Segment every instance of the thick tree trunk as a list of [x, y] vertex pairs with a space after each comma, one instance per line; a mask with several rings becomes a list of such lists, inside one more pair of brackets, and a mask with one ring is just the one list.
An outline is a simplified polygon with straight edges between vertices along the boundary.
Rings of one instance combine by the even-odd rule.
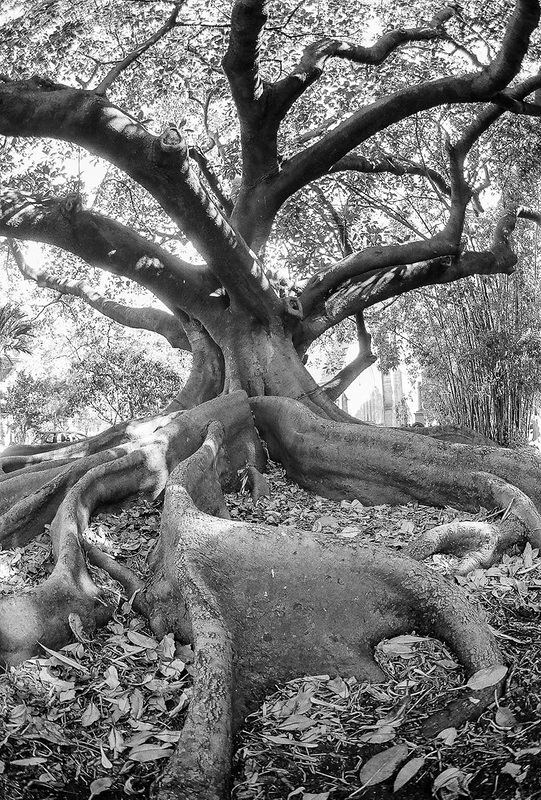
[[243, 389], [251, 397], [270, 395], [297, 399], [323, 417], [338, 421], [360, 422], [341, 410], [330, 398], [326, 391], [318, 385], [302, 362], [293, 344], [288, 327], [287, 311], [284, 311], [284, 318], [271, 326], [265, 327], [253, 320], [247, 320], [240, 315], [232, 320], [230, 329], [221, 335], [220, 344], [224, 355], [226, 372], [225, 391]]

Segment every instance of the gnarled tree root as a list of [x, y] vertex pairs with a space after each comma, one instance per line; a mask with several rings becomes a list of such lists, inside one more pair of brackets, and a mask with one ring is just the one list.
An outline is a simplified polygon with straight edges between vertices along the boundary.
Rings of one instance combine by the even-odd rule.
[[[265, 438], [271, 457], [283, 463], [289, 476], [303, 486], [331, 498], [356, 498], [367, 504], [420, 502], [432, 505], [449, 505], [475, 512], [481, 507], [508, 510], [505, 520], [492, 524], [442, 526], [424, 534], [409, 547], [409, 555], [420, 560], [436, 552], [448, 552], [461, 556], [459, 571], [464, 573], [479, 566], [489, 566], [513, 545], [524, 545], [528, 540], [534, 547], [541, 548], [541, 459], [537, 453], [519, 453], [499, 447], [471, 446], [434, 440], [430, 437], [392, 429], [342, 424], [322, 419], [291, 399], [274, 397], [258, 397], [250, 400], [257, 427]], [[485, 471], [478, 470], [481, 463]]]
[[[160, 418], [161, 422], [168, 420], [167, 425], [162, 424], [156, 429], [155, 420], [145, 428], [139, 420], [132, 430], [130, 441], [59, 466], [57, 461], [49, 462], [49, 468], [36, 473], [33, 467], [8, 474], [0, 486], [0, 542], [4, 548], [24, 545], [51, 522], [67, 490], [76, 484], [85, 473], [102, 464], [111, 463], [142, 447], [167, 440], [170, 453], [167, 457], [166, 470], [194, 452], [203, 440], [209, 421], [214, 418], [222, 420], [226, 429], [230, 463], [224, 462], [223, 467], [231, 486], [238, 480], [237, 471], [244, 468], [262, 468], [265, 463], [263, 451], [254, 429], [245, 393], [238, 392], [209, 402], [191, 410]], [[134, 429], [145, 431], [145, 436], [136, 439]], [[123, 499], [127, 494], [116, 497], [112, 494], [110, 501]], [[104, 433], [101, 440], [108, 442], [112, 439]]]
[[423, 533], [408, 547], [407, 552], [413, 558], [420, 560], [436, 553], [444, 553], [458, 556], [460, 560], [455, 571], [459, 574], [466, 574], [475, 568], [486, 568], [497, 562], [503, 553], [516, 546], [523, 547], [528, 542], [535, 548], [541, 549], [541, 516], [530, 499], [516, 487], [490, 474], [479, 472], [474, 474], [473, 478], [491, 500], [491, 505], [504, 511], [501, 521], [491, 523], [480, 521], [458, 521], [438, 526]]
[[[502, 662], [499, 650], [488, 626], [460, 589], [418, 562], [381, 548], [365, 547], [291, 529], [247, 525], [229, 520], [221, 490], [249, 466], [262, 467], [262, 455], [245, 394], [236, 392], [176, 417], [146, 439], [107, 450], [106, 460], [80, 476], [60, 506], [50, 529], [56, 563], [52, 576], [37, 589], [12, 598], [0, 598], [0, 655], [6, 663], [15, 663], [39, 651], [39, 642], [57, 648], [70, 638], [69, 613], [77, 613], [86, 629], [101, 623], [109, 613], [87, 571], [81, 543], [90, 513], [103, 503], [142, 491], [155, 496], [168, 480], [160, 539], [153, 556], [151, 585], [137, 595], [157, 634], [173, 631], [181, 641], [193, 641], [196, 673], [193, 699], [178, 747], [155, 788], [159, 799], [216, 800], [227, 797], [233, 736], [246, 714], [257, 705], [268, 689], [295, 676], [325, 672], [379, 681], [383, 676], [372, 651], [381, 639], [414, 629], [448, 642], [469, 674]], [[373, 442], [363, 439], [370, 426], [347, 426], [324, 422], [299, 404], [289, 400], [275, 421], [274, 438], [289, 436], [288, 448], [281, 446], [292, 464], [307, 455], [306, 475], [313, 488], [336, 491], [344, 475], [348, 492], [363, 486], [376, 460]], [[493, 700], [494, 687], [477, 693], [467, 691], [446, 708], [424, 721], [422, 729], [426, 735], [476, 716]], [[397, 480], [408, 454], [409, 441], [393, 450], [397, 468], [376, 474], [376, 483], [388, 482], [401, 498], [406, 492]], [[116, 569], [116, 576], [129, 590], [141, 588], [128, 572]], [[91, 550], [93, 560], [115, 573], [114, 563]], [[487, 491], [486, 482], [469, 488], [472, 499]], [[424, 437], [409, 436], [426, 446]], [[451, 495], [450, 483], [441, 494]], [[433, 441], [431, 447], [448, 447]], [[333, 445], [332, 433], [340, 437]]]
[[[220, 430], [214, 426], [200, 450], [173, 472], [167, 486], [160, 539], [154, 562], [155, 596], [165, 593], [169, 609], [176, 603], [178, 615], [169, 622], [179, 638], [193, 640], [196, 673], [193, 697], [178, 748], [156, 785], [156, 795], [162, 800], [215, 800], [227, 798], [232, 739], [244, 717], [258, 705], [268, 689], [299, 675], [325, 673], [357, 676], [361, 680], [380, 680], [384, 677], [372, 654], [375, 646], [381, 639], [414, 629], [449, 643], [469, 674], [501, 662], [499, 650], [489, 628], [461, 590], [421, 564], [381, 548], [351, 545], [297, 530], [251, 525], [211, 517], [195, 506], [207, 504], [207, 489], [201, 494], [199, 476], [203, 468], [214, 480], [214, 492], [220, 492], [214, 464], [220, 445]], [[477, 693], [467, 691], [463, 697], [424, 723], [426, 735], [476, 716], [493, 700], [494, 688]]]
[[397, 429], [334, 422], [316, 415], [299, 402], [288, 398], [271, 396], [249, 398], [256, 425], [267, 444], [271, 458], [283, 464], [289, 477], [302, 486], [326, 497], [338, 499], [357, 499], [368, 505], [385, 503], [400, 504], [414, 500], [431, 505], [449, 505], [475, 511], [481, 506], [490, 507], [492, 492], [488, 484], [472, 479], [482, 463], [484, 472], [515, 486], [531, 499], [536, 509], [541, 510], [541, 457], [536, 453], [519, 453], [501, 447], [473, 446], [445, 442]]
[[[77, 462], [78, 478], [59, 507], [50, 529], [55, 565], [51, 576], [38, 587], [20, 594], [0, 597], [0, 663], [15, 664], [39, 652], [41, 644], [55, 648], [67, 643], [71, 637], [69, 613], [78, 613], [85, 629], [91, 630], [105, 621], [112, 612], [88, 573], [82, 547], [82, 538], [92, 512], [103, 504], [143, 492], [152, 497], [162, 492], [170, 471], [183, 459], [194, 453], [204, 439], [209, 421], [216, 417], [222, 418], [227, 430], [228, 455], [221, 451], [217, 462], [221, 480], [231, 487], [238, 481], [238, 472], [250, 465], [263, 467], [264, 455], [251, 420], [250, 410], [244, 393], [240, 392], [217, 399], [177, 416], [145, 440], [106, 451], [100, 464], [95, 465], [95, 455], [86, 464]], [[16, 513], [4, 515], [6, 540], [19, 541], [25, 536], [24, 517], [29, 510], [35, 513], [43, 497], [49, 510], [54, 495], [58, 504], [58, 487], [55, 482], [54, 492], [47, 492], [45, 487], [39, 490], [37, 500], [34, 495], [13, 507]], [[226, 513], [222, 496], [218, 504], [208, 508], [214, 513]], [[26, 523], [34, 530], [31, 518]]]

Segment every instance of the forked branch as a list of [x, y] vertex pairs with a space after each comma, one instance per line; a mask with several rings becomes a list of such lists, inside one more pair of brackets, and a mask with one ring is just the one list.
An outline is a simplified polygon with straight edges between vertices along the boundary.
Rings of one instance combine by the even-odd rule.
[[91, 264], [114, 274], [121, 275], [144, 286], [173, 311], [179, 306], [202, 316], [217, 305], [217, 299], [208, 296], [220, 285], [206, 267], [192, 265], [112, 219], [82, 208], [78, 197], [54, 198], [41, 199], [6, 187], [0, 195], [0, 235], [21, 240], [31, 240], [58, 246]]
[[326, 61], [331, 57], [340, 58], [359, 64], [378, 65], [382, 63], [398, 48], [412, 42], [428, 41], [445, 37], [443, 25], [457, 13], [457, 5], [449, 4], [440, 10], [426, 26], [409, 29], [397, 29], [386, 32], [372, 46], [365, 46], [345, 40], [329, 38], [315, 42], [305, 49], [299, 62], [288, 76], [275, 84], [273, 90], [274, 113], [283, 119], [296, 100], [322, 75]]
[[539, 0], [517, 0], [509, 21], [500, 50], [492, 62], [481, 70], [459, 76], [444, 77], [400, 90], [380, 99], [357, 111], [322, 137], [319, 141], [294, 156], [285, 164], [274, 184], [281, 203], [303, 186], [328, 171], [354, 148], [378, 132], [416, 113], [447, 103], [501, 102], [501, 95], [513, 97], [506, 88], [519, 71], [528, 48], [531, 35], [539, 23]]

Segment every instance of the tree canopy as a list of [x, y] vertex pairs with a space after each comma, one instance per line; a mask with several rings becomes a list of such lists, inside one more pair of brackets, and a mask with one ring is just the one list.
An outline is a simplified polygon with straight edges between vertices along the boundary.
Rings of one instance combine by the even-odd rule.
[[[473, 8], [434, 7], [431, 20], [417, 19], [413, 9], [366, 5], [355, 29], [350, 24], [355, 8], [334, 3], [314, 4], [302, 13], [295, 5], [235, 4], [231, 25], [226, 8], [178, 3], [119, 4], [114, 9], [57, 2], [41, 4], [26, 12], [4, 11], [3, 59], [13, 67], [2, 77], [5, 174], [13, 176], [4, 189], [2, 233], [19, 240], [34, 239], [63, 249], [84, 262], [141, 284], [168, 308], [136, 309], [107, 299], [90, 281], [24, 263], [22, 252], [15, 254], [25, 275], [42, 286], [74, 294], [123, 323], [157, 329], [176, 345], [190, 349], [183, 314], [219, 343], [231, 304], [262, 321], [278, 315], [301, 354], [326, 331], [381, 301], [426, 284], [453, 281], [468, 274], [510, 273], [516, 262], [507, 240], [528, 201], [532, 179], [525, 148], [513, 146], [520, 123], [527, 134], [536, 105], [522, 101], [536, 91], [535, 9], [517, 7], [510, 17], [498, 2]], [[468, 230], [486, 197], [500, 208], [484, 249], [468, 250]], [[275, 279], [286, 269], [287, 279], [281, 293]], [[354, 40], [357, 33], [374, 41], [369, 47]], [[315, 388], [299, 375], [297, 389]], [[186, 246], [187, 238], [206, 266]], [[40, 79], [28, 77], [29, 69], [40, 72]], [[79, 275], [91, 274], [77, 261]], [[225, 372], [236, 372], [226, 359]]]

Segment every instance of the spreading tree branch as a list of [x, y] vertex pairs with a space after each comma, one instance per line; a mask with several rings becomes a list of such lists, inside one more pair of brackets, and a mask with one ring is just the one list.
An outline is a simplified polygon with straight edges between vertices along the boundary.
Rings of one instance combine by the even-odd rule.
[[521, 208], [518, 212], [506, 212], [496, 226], [491, 251], [465, 251], [455, 256], [446, 256], [411, 264], [398, 265], [386, 270], [376, 269], [346, 281], [323, 302], [313, 309], [311, 315], [305, 318], [302, 324], [302, 341], [299, 333], [297, 347], [306, 347], [326, 330], [348, 317], [378, 303], [428, 285], [449, 283], [472, 275], [513, 274], [518, 259], [510, 246], [510, 238], [515, 226], [518, 215], [531, 219]]
[[[473, 194], [464, 177], [464, 162], [471, 148], [486, 131], [504, 112], [501, 108], [491, 105], [481, 111], [455, 144], [447, 143], [449, 162], [451, 204], [447, 223], [439, 233], [428, 239], [383, 247], [367, 248], [339, 261], [329, 269], [313, 277], [307, 284], [300, 297], [305, 316], [309, 316], [315, 308], [326, 302], [335, 291], [339, 291], [341, 286], [362, 281], [369, 275], [372, 286], [388, 281], [389, 270], [398, 270], [389, 285], [396, 282], [398, 276], [406, 264], [410, 270], [415, 263], [425, 262], [431, 265], [430, 274], [437, 264], [441, 264], [445, 275], [451, 275], [446, 265], [445, 257], [456, 257], [459, 252], [466, 208]], [[510, 93], [514, 98], [521, 99], [537, 89], [541, 84], [541, 73], [522, 82]], [[492, 250], [492, 257], [500, 261], [495, 252], [502, 253], [503, 241], [499, 239], [498, 227]], [[461, 260], [462, 267], [469, 275], [470, 261]], [[375, 289], [370, 291], [373, 298], [379, 294]], [[494, 264], [490, 271], [502, 271]], [[504, 272], [511, 259], [506, 257]], [[481, 274], [487, 268], [482, 265]], [[454, 279], [446, 278], [442, 282]]]
[[385, 33], [372, 45], [368, 47], [339, 39], [323, 39], [312, 44], [305, 49], [300, 61], [288, 76], [276, 83], [273, 87], [274, 114], [282, 120], [296, 100], [322, 75], [326, 61], [331, 57], [341, 58], [358, 64], [373, 65], [380, 65], [395, 51], [400, 47], [411, 42], [428, 41], [438, 38], [445, 38], [443, 25], [456, 14], [457, 7], [451, 4], [446, 6], [424, 27], [409, 29], [396, 29]]
[[267, 320], [271, 314], [280, 313], [282, 306], [267, 279], [257, 257], [232, 227], [204, 189], [189, 162], [188, 147], [180, 131], [172, 124], [159, 136], [149, 133], [138, 121], [104, 98], [88, 91], [75, 89], [38, 78], [22, 81], [12, 81], [0, 77], [0, 133], [6, 136], [29, 136], [50, 137], [78, 144], [115, 164], [150, 192], [196, 247], [234, 302], [262, 321]]
[[251, 186], [266, 175], [274, 174], [278, 168], [278, 153], [277, 136], [279, 121], [269, 111], [269, 85], [262, 80], [260, 74], [260, 53], [261, 37], [267, 18], [267, 2], [263, 0], [236, 0], [232, 11], [230, 34], [228, 48], [222, 63], [238, 113], [240, 128], [243, 165], [243, 182]]
[[198, 166], [201, 172], [221, 206], [227, 218], [229, 218], [233, 210], [233, 205], [231, 201], [224, 193], [217, 176], [210, 166], [207, 159], [198, 147], [192, 147], [189, 151], [189, 155]]
[[165, 337], [173, 348], [191, 351], [190, 343], [182, 325], [176, 317], [171, 314], [152, 307], [134, 307], [106, 298], [86, 281], [67, 278], [58, 278], [35, 264], [29, 264], [18, 242], [12, 239], [8, 239], [9, 248], [20, 271], [25, 279], [35, 282], [39, 286], [66, 295], [77, 297], [106, 317], [124, 326], [151, 331]]
[[42, 200], [12, 189], [5, 189], [0, 194], [0, 234], [8, 238], [37, 241], [57, 246], [72, 253], [94, 266], [135, 281], [151, 291], [172, 311], [182, 308], [202, 319], [217, 314], [219, 299], [210, 296], [219, 285], [206, 267], [191, 265], [137, 234], [132, 230], [104, 216], [82, 209], [77, 197], [71, 195], [64, 199], [52, 198]]
[[322, 384], [321, 388], [325, 390], [331, 400], [336, 401], [340, 396], [362, 372], [374, 364], [377, 359], [373, 353], [371, 347], [371, 337], [366, 328], [363, 312], [361, 311], [355, 315], [357, 331], [357, 336], [359, 351], [356, 357], [342, 369], [336, 373], [333, 377]]
[[444, 104], [488, 102], [510, 95], [504, 90], [519, 72], [530, 41], [530, 37], [539, 22], [539, 0], [517, 0], [506, 29], [500, 50], [492, 62], [481, 70], [459, 76], [444, 77], [406, 88], [381, 98], [356, 112], [326, 134], [318, 141], [284, 163], [281, 172], [273, 181], [278, 203], [282, 203], [300, 188], [328, 171], [354, 148], [378, 132], [416, 113]]
[[259, 67], [260, 41], [263, 29], [267, 20], [267, 0], [237, 0], [234, 5], [231, 16], [231, 24], [229, 42], [227, 51], [222, 61], [222, 66], [230, 84], [232, 95], [239, 111], [251, 113], [260, 102], [264, 92], [264, 85], [260, 76]]
[[443, 176], [435, 170], [424, 165], [390, 156], [385, 156], [379, 160], [374, 160], [355, 153], [350, 153], [342, 158], [329, 169], [329, 174], [345, 171], [352, 171], [370, 174], [390, 173], [397, 176], [414, 175], [428, 178], [444, 195], [450, 195], [450, 189], [449, 185]]

